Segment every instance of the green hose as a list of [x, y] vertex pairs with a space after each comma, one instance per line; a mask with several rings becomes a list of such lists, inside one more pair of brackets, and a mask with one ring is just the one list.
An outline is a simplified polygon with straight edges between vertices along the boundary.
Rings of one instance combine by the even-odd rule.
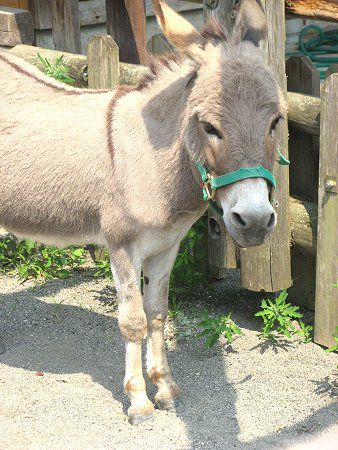
[[[309, 57], [316, 67], [320, 68], [330, 66], [331, 64], [338, 63], [338, 56], [328, 56], [328, 55], [338, 53], [338, 28], [324, 32], [320, 26], [316, 25], [308, 25], [303, 28], [299, 36], [299, 47], [300, 52], [287, 53], [287, 56], [296, 55], [305, 55]], [[306, 40], [306, 34], [310, 31], [316, 31], [316, 36]], [[324, 73], [321, 73], [321, 78], [324, 78]]]

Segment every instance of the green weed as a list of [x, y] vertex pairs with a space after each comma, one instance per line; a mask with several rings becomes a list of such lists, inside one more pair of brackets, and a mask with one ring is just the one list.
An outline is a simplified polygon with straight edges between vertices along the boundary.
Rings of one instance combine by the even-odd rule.
[[218, 340], [222, 335], [226, 339], [227, 343], [231, 344], [235, 336], [243, 334], [239, 327], [235, 323], [231, 318], [231, 313], [226, 316], [220, 316], [213, 318], [205, 315], [204, 319], [198, 325], [203, 328], [202, 332], [198, 334], [198, 337], [202, 337], [207, 336], [207, 339], [205, 345], [209, 348], [215, 345]]
[[109, 254], [107, 250], [104, 250], [103, 254], [103, 258], [97, 261], [95, 261], [96, 268], [96, 272], [94, 273], [94, 277], [99, 278], [103, 277], [104, 278], [112, 278], [111, 268]]
[[84, 256], [85, 250], [82, 248], [71, 247], [61, 250], [54, 247], [46, 247], [38, 244], [30, 240], [24, 240], [18, 243], [12, 237], [8, 236], [0, 240], [0, 271], [7, 272], [16, 270], [19, 276], [23, 280], [30, 278], [42, 279], [59, 278], [63, 279], [68, 277], [77, 270], [85, 261]]
[[181, 244], [171, 275], [169, 291], [169, 297], [172, 298], [185, 294], [192, 290], [198, 284], [207, 284], [207, 279], [201, 268], [201, 260], [203, 256], [200, 253], [199, 244], [204, 235], [205, 224], [202, 218], [194, 224], [194, 225], [188, 232]]
[[304, 343], [308, 343], [312, 341], [313, 339], [313, 329], [314, 327], [310, 325], [307, 325], [301, 320], [298, 321], [300, 328], [297, 332], [300, 336], [304, 338]]
[[336, 334], [334, 335], [334, 339], [336, 343], [324, 351], [329, 353], [333, 352], [338, 351], [338, 325], [336, 328]]
[[[297, 333], [291, 321], [304, 317], [299, 311], [299, 306], [293, 306], [289, 303], [285, 303], [289, 294], [284, 289], [277, 298], [272, 300], [263, 300], [261, 304], [261, 310], [254, 315], [258, 317], [262, 317], [264, 323], [261, 334], [266, 338], [273, 339], [273, 332], [281, 333], [291, 339], [291, 335]], [[307, 329], [304, 333], [307, 333], [311, 330]]]
[[63, 59], [64, 55], [62, 55], [53, 62], [49, 61], [46, 57], [42, 57], [38, 52], [37, 56], [42, 65], [43, 65], [44, 71], [46, 75], [55, 79], [58, 81], [68, 84], [74, 84], [75, 80], [69, 74], [71, 69], [63, 64]]

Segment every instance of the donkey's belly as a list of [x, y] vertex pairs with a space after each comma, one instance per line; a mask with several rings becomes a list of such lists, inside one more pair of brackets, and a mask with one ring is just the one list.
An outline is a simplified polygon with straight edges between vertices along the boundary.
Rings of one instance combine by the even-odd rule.
[[70, 196], [58, 182], [52, 187], [52, 180], [46, 180], [40, 185], [33, 175], [28, 184], [19, 174], [12, 172], [1, 179], [0, 194], [0, 225], [13, 234], [19, 237], [32, 239], [41, 242], [61, 246], [91, 243], [103, 243], [100, 231], [100, 224], [99, 205], [84, 200], [82, 194], [75, 189]]

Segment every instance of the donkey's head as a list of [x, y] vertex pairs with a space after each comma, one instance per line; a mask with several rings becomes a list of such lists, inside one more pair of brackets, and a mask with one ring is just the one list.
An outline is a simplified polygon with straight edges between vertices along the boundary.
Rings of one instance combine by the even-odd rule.
[[[205, 177], [218, 177], [225, 174], [234, 173], [234, 180], [230, 184], [220, 183], [216, 190], [211, 189], [216, 183], [207, 185], [206, 194], [213, 194], [223, 208], [223, 217], [228, 230], [240, 246], [260, 245], [264, 239], [276, 226], [276, 214], [269, 201], [270, 190], [274, 180], [272, 174], [276, 148], [275, 128], [283, 113], [283, 104], [277, 82], [270, 69], [265, 65], [260, 45], [266, 36], [266, 21], [260, 0], [238, 0], [237, 5], [237, 18], [231, 35], [220, 24], [212, 20], [201, 33], [165, 4], [164, 0], [154, 0], [156, 14], [166, 36], [186, 58], [193, 67], [188, 87], [191, 91], [189, 95], [182, 130], [182, 139], [193, 161], [197, 161], [205, 171]], [[242, 168], [249, 169], [258, 168], [262, 171], [247, 171], [248, 178], [244, 179]]]

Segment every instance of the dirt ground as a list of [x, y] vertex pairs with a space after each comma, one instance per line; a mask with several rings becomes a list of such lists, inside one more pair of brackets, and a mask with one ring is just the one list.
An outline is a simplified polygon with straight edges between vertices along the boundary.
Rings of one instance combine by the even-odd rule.
[[[187, 300], [184, 307], [187, 325], [205, 309], [216, 314], [234, 313], [234, 318], [246, 334], [237, 338], [229, 349], [220, 344], [210, 350], [205, 349], [203, 341], [196, 339], [178, 341], [169, 326], [168, 344], [170, 348], [169, 357], [174, 376], [184, 393], [183, 400], [176, 414], [156, 410], [153, 421], [134, 427], [128, 424], [125, 414], [128, 405], [122, 386], [124, 371], [124, 349], [117, 325], [115, 295], [114, 289], [108, 281], [96, 280], [89, 276], [75, 276], [65, 281], [53, 281], [41, 286], [28, 282], [21, 284], [14, 278], [0, 276], [0, 386], [0, 449], [201, 449], [273, 449], [296, 448], [328, 450], [338, 449], [338, 412], [334, 397], [337, 355], [325, 353], [322, 348], [312, 343], [306, 344], [281, 340], [277, 346], [272, 346], [258, 338], [259, 321], [253, 316], [259, 304], [259, 296], [242, 290], [236, 280], [222, 282], [211, 288], [197, 291], [195, 298]], [[147, 390], [151, 399], [154, 395], [154, 389], [149, 383]]]

